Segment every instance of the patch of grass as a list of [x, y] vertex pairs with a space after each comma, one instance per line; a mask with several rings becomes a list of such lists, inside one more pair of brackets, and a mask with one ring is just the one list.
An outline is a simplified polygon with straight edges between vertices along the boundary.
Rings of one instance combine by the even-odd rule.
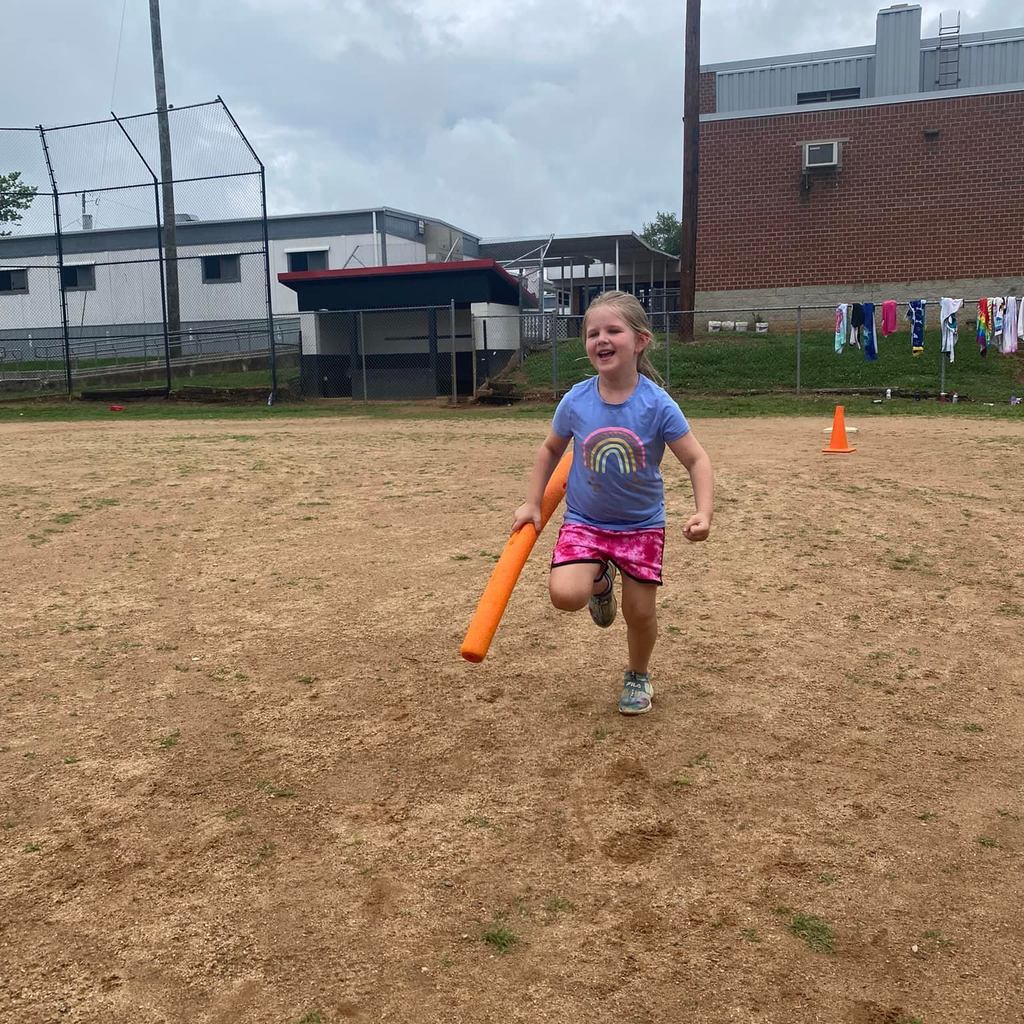
[[686, 762], [685, 766], [689, 768], [704, 767], [709, 768], [714, 767], [710, 761], [708, 752], [703, 752]]
[[571, 911], [575, 909], [574, 905], [571, 901], [558, 897], [550, 897], [544, 903], [543, 908], [547, 913], [552, 915], [567, 911]]
[[977, 842], [982, 846], [988, 848], [1000, 848], [1000, 845], [998, 841], [990, 837], [982, 835], [977, 838]]
[[775, 912], [781, 916], [790, 918], [787, 926], [791, 933], [803, 940], [812, 951], [824, 953], [832, 953], [834, 948], [834, 932], [832, 926], [825, 920], [815, 915], [793, 910], [787, 907], [778, 907]]
[[178, 743], [180, 739], [180, 729], [176, 729], [159, 740], [159, 746], [162, 748], [167, 749], [175, 747]]
[[272, 857], [276, 849], [275, 844], [269, 840], [262, 843], [255, 855], [253, 862], [254, 865], [259, 865], [264, 863]]
[[306, 685], [312, 685], [316, 680], [316, 676], [304, 675], [298, 677], [297, 681], [301, 684]]
[[482, 940], [496, 950], [500, 955], [504, 955], [511, 951], [520, 941], [519, 937], [502, 923], [496, 922], [482, 933]]
[[288, 798], [293, 797], [297, 794], [294, 789], [279, 787], [268, 781], [263, 781], [259, 783], [257, 788], [268, 794], [271, 798]]
[[238, 805], [227, 810], [224, 815], [225, 820], [231, 822], [238, 820], [246, 814], [246, 810]]
[[318, 1010], [313, 1010], [308, 1012], [294, 1022], [294, 1024], [324, 1024], [323, 1018], [321, 1012]]
[[470, 559], [470, 556], [465, 554], [457, 554], [452, 556], [452, 560], [459, 561], [465, 561]]
[[52, 517], [52, 521], [62, 525], [67, 525], [75, 521], [80, 516], [75, 513], [61, 513]]
[[924, 932], [922, 936], [926, 941], [934, 942], [937, 947], [942, 948], [947, 948], [953, 945], [953, 940], [947, 938], [939, 929], [931, 929]]
[[68, 765], [75, 764], [79, 762], [79, 757], [72, 755], [63, 758], [63, 763]]
[[602, 741], [608, 737], [608, 730], [603, 726], [596, 726], [593, 732], [593, 738], [598, 741]]
[[28, 853], [32, 853], [41, 851], [41, 844], [34, 842], [30, 842], [23, 845], [23, 852]]
[[837, 876], [831, 873], [823, 872], [818, 875], [818, 880], [824, 885], [831, 886], [837, 881]]
[[970, 722], [972, 723], [967, 723], [962, 726], [963, 731], [970, 733], [980, 733], [984, 731], [983, 726], [978, 723]]
[[496, 826], [487, 817], [479, 815], [469, 815], [463, 819], [463, 824], [472, 825], [479, 828], [495, 828]]
[[938, 816], [935, 812], [925, 811], [917, 815], [917, 820], [924, 822], [931, 822], [937, 820]]

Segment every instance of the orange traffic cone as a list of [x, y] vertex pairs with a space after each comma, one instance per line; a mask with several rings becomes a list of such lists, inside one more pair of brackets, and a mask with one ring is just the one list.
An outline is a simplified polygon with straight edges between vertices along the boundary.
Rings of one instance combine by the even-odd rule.
[[856, 449], [849, 445], [846, 432], [843, 405], [836, 405], [829, 444], [821, 450], [825, 453], [835, 454], [840, 453], [853, 453]]

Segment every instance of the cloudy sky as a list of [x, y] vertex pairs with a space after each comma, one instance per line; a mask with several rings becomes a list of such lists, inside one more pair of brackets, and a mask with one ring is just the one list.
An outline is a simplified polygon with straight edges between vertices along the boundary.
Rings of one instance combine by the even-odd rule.
[[[659, 210], [679, 209], [684, 0], [161, 0], [168, 101], [181, 106], [222, 96], [266, 164], [270, 214], [335, 210], [387, 205], [443, 219], [485, 238], [535, 233], [637, 230]], [[34, 0], [17, 4], [17, 16], [5, 18], [0, 69], [0, 126], [60, 125], [155, 109], [148, 0]], [[875, 14], [884, 4], [867, 0], [707, 0], [702, 23], [701, 63], [874, 43]], [[1019, 0], [979, 0], [960, 9], [964, 33], [1008, 28], [1023, 24]], [[923, 2], [923, 35], [935, 35], [941, 3]]]

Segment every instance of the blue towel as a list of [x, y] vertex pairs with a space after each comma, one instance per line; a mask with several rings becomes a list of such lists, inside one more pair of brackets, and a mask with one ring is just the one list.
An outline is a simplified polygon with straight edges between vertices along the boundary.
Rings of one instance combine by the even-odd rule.
[[912, 354], [919, 357], [924, 350], [925, 303], [921, 300], [911, 300], [908, 305], [905, 318], [910, 321], [911, 327]]
[[863, 303], [864, 339], [863, 347], [865, 360], [874, 361], [878, 359], [875, 325], [874, 303]]

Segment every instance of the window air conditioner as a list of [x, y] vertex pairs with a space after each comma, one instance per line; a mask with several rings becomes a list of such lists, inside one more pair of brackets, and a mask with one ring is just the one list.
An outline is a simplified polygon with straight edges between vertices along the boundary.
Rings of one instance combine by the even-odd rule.
[[826, 142], [803, 143], [803, 170], [810, 170], [824, 168], [835, 168], [839, 166], [839, 144], [836, 140]]

